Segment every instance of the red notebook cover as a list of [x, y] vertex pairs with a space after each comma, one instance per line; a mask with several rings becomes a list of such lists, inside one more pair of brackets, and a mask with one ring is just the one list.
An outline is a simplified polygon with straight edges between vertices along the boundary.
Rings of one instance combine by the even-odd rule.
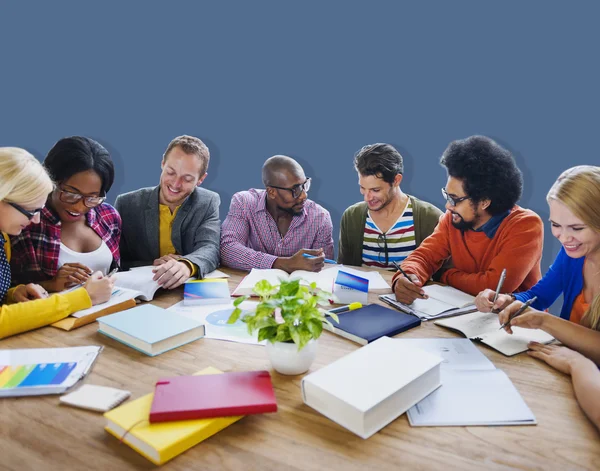
[[150, 423], [255, 414], [278, 411], [269, 371], [252, 371], [250, 372], [233, 372], [221, 374], [162, 378], [156, 383], [155, 392], [149, 416]]

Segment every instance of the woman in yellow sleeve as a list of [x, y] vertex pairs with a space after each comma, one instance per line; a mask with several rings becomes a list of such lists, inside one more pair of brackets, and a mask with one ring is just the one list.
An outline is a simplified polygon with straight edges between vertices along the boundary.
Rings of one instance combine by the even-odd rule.
[[40, 213], [53, 187], [51, 180], [42, 166], [32, 155], [22, 149], [16, 148], [0, 147], [0, 230], [5, 240], [0, 240], [0, 339], [12, 335], [50, 324], [66, 317], [72, 313], [109, 300], [114, 282], [99, 272], [94, 274], [83, 287], [64, 294], [57, 294], [49, 297], [45, 289], [36, 284], [22, 285], [9, 289], [11, 281], [10, 258], [10, 245], [7, 241], [7, 235], [17, 235], [31, 223], [39, 223]]

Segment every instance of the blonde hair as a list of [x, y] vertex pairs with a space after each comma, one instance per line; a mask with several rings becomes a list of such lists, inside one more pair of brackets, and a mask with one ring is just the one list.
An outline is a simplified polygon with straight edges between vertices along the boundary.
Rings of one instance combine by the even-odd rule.
[[28, 152], [23, 149], [11, 147], [0, 147], [0, 201], [5, 201], [23, 205], [31, 204], [42, 197], [47, 195], [53, 190], [53, 184], [50, 178], [40, 162]]
[[[593, 230], [600, 233], [600, 166], [582, 165], [565, 170], [554, 183], [547, 195], [547, 201], [556, 200], [566, 205], [573, 214]], [[582, 324], [595, 330], [600, 330], [600, 293], [594, 297], [582, 320]]]

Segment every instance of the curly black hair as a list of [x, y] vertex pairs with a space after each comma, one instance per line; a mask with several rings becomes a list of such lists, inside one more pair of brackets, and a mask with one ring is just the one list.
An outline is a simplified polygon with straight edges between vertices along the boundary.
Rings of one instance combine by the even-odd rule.
[[505, 212], [514, 206], [521, 197], [523, 185], [522, 174], [515, 162], [511, 152], [502, 147], [493, 140], [484, 136], [472, 136], [465, 139], [453, 141], [447, 147], [440, 160], [441, 165], [445, 166], [449, 176], [461, 180], [466, 194], [474, 204], [487, 198], [492, 202], [486, 210], [493, 216]]
[[399, 174], [403, 174], [403, 159], [400, 153], [390, 144], [380, 143], [363, 146], [356, 154], [354, 158], [354, 165], [359, 174], [363, 176], [369, 176], [373, 175], [384, 180], [388, 184], [393, 184], [395, 177]]
[[78, 173], [93, 170], [100, 176], [102, 183], [101, 191], [104, 196], [110, 189], [114, 180], [114, 166], [108, 150], [96, 141], [90, 138], [79, 136], [73, 136], [60, 139], [50, 150], [43, 163], [53, 181], [57, 183], [63, 182]]

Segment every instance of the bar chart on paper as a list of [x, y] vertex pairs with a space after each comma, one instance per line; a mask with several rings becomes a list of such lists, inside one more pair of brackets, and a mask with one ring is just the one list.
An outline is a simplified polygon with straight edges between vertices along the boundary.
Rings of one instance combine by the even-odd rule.
[[64, 348], [0, 350], [0, 397], [51, 394], [62, 393], [79, 381], [89, 370], [102, 348], [94, 346]]

